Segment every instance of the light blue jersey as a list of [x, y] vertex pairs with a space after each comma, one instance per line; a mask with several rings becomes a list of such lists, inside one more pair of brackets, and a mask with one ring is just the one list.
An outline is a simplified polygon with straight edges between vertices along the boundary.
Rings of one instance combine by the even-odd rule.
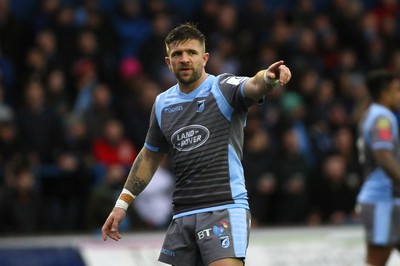
[[392, 180], [381, 167], [377, 166], [373, 156], [373, 151], [381, 149], [392, 151], [400, 164], [399, 147], [399, 134], [398, 123], [394, 114], [387, 107], [377, 104], [372, 104], [365, 113], [363, 118], [360, 122], [359, 127], [359, 136], [357, 145], [359, 153], [360, 161], [363, 165], [364, 171], [364, 182], [358, 196], [358, 203], [370, 203], [386, 201], [391, 201], [395, 198], [400, 198], [400, 183]]

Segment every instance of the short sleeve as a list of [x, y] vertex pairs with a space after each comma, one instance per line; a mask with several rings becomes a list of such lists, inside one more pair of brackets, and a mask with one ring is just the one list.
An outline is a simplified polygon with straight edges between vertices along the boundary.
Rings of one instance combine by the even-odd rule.
[[167, 142], [160, 128], [157, 118], [155, 108], [156, 102], [153, 106], [150, 118], [149, 128], [147, 134], [144, 146], [148, 149], [154, 152], [168, 152], [169, 147]]
[[243, 92], [244, 88], [244, 84], [249, 80], [249, 77], [240, 76], [236, 76], [229, 74], [224, 74], [219, 76], [219, 87], [226, 100], [228, 101], [229, 105], [233, 107], [236, 111], [241, 112], [246, 112], [248, 109], [248, 107], [256, 103], [252, 100], [246, 97]]

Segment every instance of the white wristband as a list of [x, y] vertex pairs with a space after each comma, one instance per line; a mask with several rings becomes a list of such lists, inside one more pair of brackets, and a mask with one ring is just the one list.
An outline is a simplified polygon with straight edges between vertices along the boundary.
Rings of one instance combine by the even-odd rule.
[[263, 76], [264, 80], [267, 85], [271, 85], [274, 86], [278, 84], [279, 80], [280, 79], [272, 79], [267, 76], [267, 71], [265, 71]]
[[129, 206], [129, 204], [124, 201], [120, 199], [119, 199], [116, 201], [115, 208], [121, 208], [125, 210], [126, 212]]
[[117, 208], [121, 208], [125, 210], [125, 212], [128, 208], [130, 204], [136, 197], [135, 195], [134, 195], [128, 190], [124, 188], [121, 193], [117, 201], [116, 202], [115, 207]]

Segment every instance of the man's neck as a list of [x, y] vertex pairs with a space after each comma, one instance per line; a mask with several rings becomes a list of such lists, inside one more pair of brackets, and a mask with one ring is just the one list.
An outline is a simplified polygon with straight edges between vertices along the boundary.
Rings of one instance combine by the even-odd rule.
[[180, 83], [178, 83], [179, 87], [179, 90], [183, 93], [188, 94], [195, 90], [197, 88], [207, 79], [208, 75], [205, 71], [200, 78], [196, 81], [192, 83], [188, 84]]

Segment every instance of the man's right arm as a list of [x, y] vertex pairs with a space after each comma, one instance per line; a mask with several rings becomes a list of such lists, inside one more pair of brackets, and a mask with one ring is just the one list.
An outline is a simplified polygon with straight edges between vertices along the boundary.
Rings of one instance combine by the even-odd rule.
[[388, 176], [394, 180], [400, 181], [400, 168], [398, 163], [395, 159], [393, 152], [391, 150], [379, 149], [374, 152], [374, 158], [377, 164], [386, 172]]
[[132, 166], [122, 192], [114, 208], [107, 219], [102, 229], [102, 235], [104, 240], [106, 240], [108, 236], [116, 241], [120, 239], [121, 237], [118, 231], [118, 226], [124, 218], [126, 214], [126, 210], [138, 194], [143, 191], [151, 180], [158, 167], [159, 164], [165, 156], [165, 153], [158, 152], [153, 152], [148, 149], [143, 147], [134, 162]]
[[135, 196], [139, 194], [148, 184], [156, 171], [160, 162], [161, 162], [165, 155], [165, 153], [151, 151], [144, 146], [136, 158], [129, 173], [128, 177], [125, 183], [124, 188], [131, 192]]

